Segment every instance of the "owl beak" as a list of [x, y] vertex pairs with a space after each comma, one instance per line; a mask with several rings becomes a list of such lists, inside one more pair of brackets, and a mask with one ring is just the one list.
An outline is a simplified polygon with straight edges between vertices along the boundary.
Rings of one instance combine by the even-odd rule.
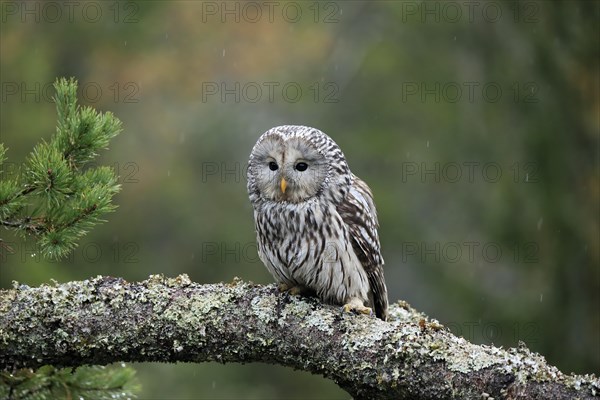
[[283, 177], [280, 182], [280, 186], [281, 192], [285, 194], [286, 189], [287, 187], [287, 183], [285, 179]]

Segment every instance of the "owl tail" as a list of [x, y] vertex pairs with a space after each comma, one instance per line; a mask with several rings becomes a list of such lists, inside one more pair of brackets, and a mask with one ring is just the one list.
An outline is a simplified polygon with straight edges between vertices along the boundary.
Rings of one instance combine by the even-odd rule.
[[386, 322], [388, 315], [388, 299], [387, 290], [383, 274], [383, 267], [380, 265], [367, 273], [372, 296], [372, 302], [376, 316]]

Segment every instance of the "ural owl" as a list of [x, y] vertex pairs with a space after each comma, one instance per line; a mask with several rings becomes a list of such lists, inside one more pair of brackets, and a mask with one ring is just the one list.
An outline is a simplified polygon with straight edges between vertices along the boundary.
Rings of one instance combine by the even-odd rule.
[[329, 136], [317, 129], [303, 126], [279, 126], [266, 131], [257, 141], [250, 156], [248, 168], [248, 193], [253, 206], [259, 256], [269, 271], [280, 284], [280, 288], [294, 293], [313, 292], [326, 303], [344, 305], [344, 310], [370, 314], [373, 306], [377, 317], [386, 321], [388, 301], [377, 229], [378, 223], [373, 197], [368, 186], [351, 172], [340, 148]]

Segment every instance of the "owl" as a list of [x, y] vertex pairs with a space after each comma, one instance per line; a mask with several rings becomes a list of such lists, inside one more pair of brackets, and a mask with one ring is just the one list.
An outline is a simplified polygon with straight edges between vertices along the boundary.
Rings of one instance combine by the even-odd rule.
[[372, 194], [367, 184], [352, 173], [340, 148], [331, 138], [321, 131], [312, 127], [287, 125], [275, 127], [267, 131], [259, 138], [250, 155], [247, 173], [249, 198], [253, 206], [259, 257], [283, 290], [293, 293], [314, 293], [325, 303], [343, 305], [343, 310], [371, 314], [374, 307], [376, 317], [387, 320], [388, 301], [378, 234], [378, 222]]

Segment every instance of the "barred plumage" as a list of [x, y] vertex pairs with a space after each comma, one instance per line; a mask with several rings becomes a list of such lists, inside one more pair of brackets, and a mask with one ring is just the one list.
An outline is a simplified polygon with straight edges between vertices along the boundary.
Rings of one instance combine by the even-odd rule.
[[326, 303], [345, 305], [345, 309], [366, 313], [372, 311], [365, 306], [374, 306], [376, 315], [384, 321], [387, 317], [387, 292], [383, 272], [383, 263], [377, 230], [378, 222], [373, 198], [367, 184], [351, 173], [342, 151], [330, 137], [315, 128], [288, 125], [271, 128], [259, 138], [251, 153], [248, 168], [248, 192], [253, 207], [258, 244], [259, 256], [273, 277], [286, 288], [295, 292], [307, 290], [315, 292]]

